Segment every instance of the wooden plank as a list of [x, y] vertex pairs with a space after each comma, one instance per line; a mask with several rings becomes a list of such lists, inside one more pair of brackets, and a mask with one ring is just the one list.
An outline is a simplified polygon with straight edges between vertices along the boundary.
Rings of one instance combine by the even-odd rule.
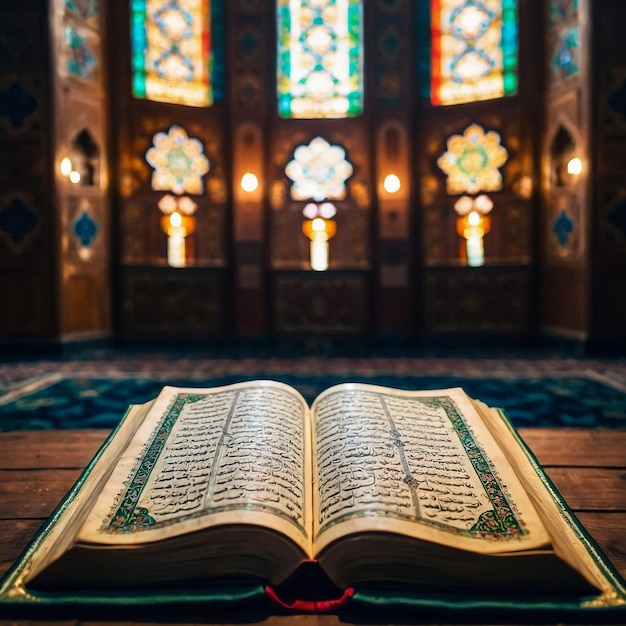
[[546, 472], [562, 495], [570, 508], [576, 511], [580, 510], [599, 511], [626, 511], [626, 471], [622, 469], [548, 467]]
[[0, 562], [6, 562], [10, 563], [18, 557], [45, 521], [44, 519], [33, 519], [29, 520], [0, 520]]
[[[0, 469], [19, 469], [52, 467], [83, 468], [90, 461], [110, 431], [103, 429], [96, 430], [67, 430], [17, 431], [0, 434]], [[626, 467], [626, 430], [559, 429], [523, 428], [520, 433], [543, 466], [596, 466], [600, 464], [605, 467]]]
[[543, 466], [579, 466], [626, 467], [626, 430], [566, 429], [520, 428], [519, 432], [530, 448]]
[[[0, 434], [0, 469], [40, 468], [47, 467], [84, 467], [92, 458], [110, 431], [103, 429], [96, 430], [67, 430], [17, 431]], [[603, 467], [626, 467], [626, 430], [559, 429], [523, 428], [520, 433], [543, 466], [598, 466], [600, 457]]]
[[81, 473], [80, 469], [58, 469], [56, 470], [0, 470], [0, 519], [23, 519], [44, 518], [49, 516], [75, 482]]
[[580, 512], [575, 514], [582, 524], [604, 552], [623, 578], [626, 580], [626, 513], [609, 513], [587, 512]]
[[93, 457], [102, 443], [111, 431], [99, 429], [100, 430], [59, 430], [19, 431], [0, 433], [0, 469], [67, 468], [84, 468]]

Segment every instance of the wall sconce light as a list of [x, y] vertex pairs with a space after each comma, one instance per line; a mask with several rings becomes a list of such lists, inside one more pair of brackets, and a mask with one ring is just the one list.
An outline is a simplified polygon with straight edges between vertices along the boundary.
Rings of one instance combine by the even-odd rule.
[[258, 187], [259, 182], [257, 176], [250, 172], [246, 172], [242, 177], [240, 183], [242, 189], [247, 192], [251, 192], [255, 191]]
[[64, 157], [61, 161], [60, 166], [60, 170], [62, 175], [67, 177], [68, 176], [69, 176], [72, 170], [72, 166], [71, 161], [68, 157]]
[[193, 215], [198, 205], [187, 196], [176, 198], [168, 194], [162, 197], [158, 204], [159, 209], [164, 214], [161, 218], [161, 228], [168, 238], [167, 245], [167, 262], [172, 267], [186, 267], [186, 247], [185, 238], [195, 230], [195, 219]]
[[400, 190], [401, 184], [400, 180], [398, 176], [394, 174], [388, 174], [385, 178], [383, 183], [383, 187], [386, 192], [390, 194], [396, 193]]
[[455, 202], [454, 208], [458, 215], [457, 220], [457, 232], [465, 241], [465, 250], [461, 256], [466, 256], [467, 266], [476, 267], [484, 265], [484, 236], [490, 231], [491, 221], [487, 215], [493, 208], [493, 201], [487, 195], [481, 195], [473, 199], [464, 195]]
[[309, 218], [302, 223], [302, 231], [310, 239], [310, 261], [311, 269], [318, 271], [324, 271], [328, 269], [329, 263], [329, 241], [336, 233], [337, 226], [335, 221], [331, 219], [336, 213], [336, 208], [331, 202], [325, 202], [320, 204], [312, 203], [307, 204], [303, 211], [304, 217]]
[[582, 172], [582, 162], [581, 158], [577, 157], [573, 157], [568, 161], [567, 166], [567, 173], [572, 176], [579, 176]]
[[69, 157], [64, 157], [61, 161], [60, 166], [60, 170], [62, 175], [66, 177], [74, 184], [80, 183], [81, 177], [80, 172], [74, 169], [71, 161]]

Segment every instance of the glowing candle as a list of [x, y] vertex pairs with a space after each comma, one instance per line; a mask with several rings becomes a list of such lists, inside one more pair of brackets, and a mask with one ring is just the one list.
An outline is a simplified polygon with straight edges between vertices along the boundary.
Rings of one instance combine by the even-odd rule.
[[328, 236], [326, 230], [326, 224], [324, 219], [320, 218], [316, 218], [312, 220], [311, 227], [313, 236], [310, 243], [310, 258], [311, 268], [316, 271], [324, 271], [328, 269], [329, 251]]
[[475, 211], [471, 211], [467, 217], [468, 226], [463, 233], [466, 240], [467, 264], [472, 267], [476, 267], [484, 265], [484, 243], [483, 238], [485, 233], [482, 223], [483, 219], [481, 215]]
[[173, 267], [184, 267], [186, 263], [186, 257], [185, 242], [186, 230], [182, 225], [182, 216], [176, 211], [169, 216], [168, 243], [168, 248], [167, 252], [168, 264]]
[[467, 262], [467, 266], [476, 267], [484, 265], [484, 246], [483, 237], [480, 235], [471, 235], [466, 239]]

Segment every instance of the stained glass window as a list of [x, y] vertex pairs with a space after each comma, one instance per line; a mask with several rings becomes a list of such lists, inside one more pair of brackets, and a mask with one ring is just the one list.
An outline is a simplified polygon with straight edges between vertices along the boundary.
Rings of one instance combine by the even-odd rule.
[[286, 118], [341, 118], [359, 115], [363, 109], [363, 45], [362, 0], [277, 0], [277, 90], [279, 115]]
[[79, 29], [67, 27], [64, 34], [63, 48], [64, 68], [70, 76], [88, 82], [96, 79], [99, 66], [99, 56], [96, 36], [90, 31], [86, 29]]
[[447, 142], [447, 151], [439, 157], [437, 163], [440, 168], [447, 176], [447, 190], [448, 194], [475, 193], [482, 191], [498, 191], [502, 189], [502, 177], [498, 168], [505, 164], [508, 158], [508, 152], [501, 144], [501, 136], [494, 131], [485, 132], [483, 128], [476, 124], [472, 124], [464, 131], [463, 135], [452, 135]]
[[133, 93], [135, 97], [164, 102], [183, 104], [191, 106], [207, 106], [213, 103], [211, 39], [211, 0], [132, 0], [132, 45]]
[[65, 5], [67, 9], [82, 19], [90, 19], [96, 17], [99, 11], [99, 4], [98, 0], [65, 0]]
[[558, 36], [550, 43], [550, 62], [551, 78], [556, 81], [569, 77], [577, 73], [579, 69], [579, 57], [580, 39], [579, 28], [577, 25], [559, 32]]
[[431, 0], [431, 102], [435, 105], [447, 105], [484, 100], [514, 95], [517, 90], [518, 41], [517, 20], [517, 0]]
[[549, 16], [549, 25], [553, 26], [560, 23], [576, 14], [578, 10], [578, 0], [550, 0], [548, 12]]
[[353, 167], [346, 159], [345, 151], [341, 146], [331, 145], [321, 137], [316, 137], [307, 145], [298, 146], [294, 151], [294, 158], [286, 166], [285, 173], [293, 182], [291, 189], [291, 197], [295, 200], [308, 200], [321, 201], [325, 199], [336, 200], [343, 200], [346, 196], [346, 180], [352, 175]]
[[154, 170], [152, 177], [151, 186], [153, 190], [171, 191], [177, 194], [200, 194], [204, 191], [202, 178], [209, 170], [209, 162], [204, 153], [203, 145], [198, 139], [190, 138], [184, 128], [175, 125], [170, 128], [168, 133], [162, 132], [156, 133], [153, 138], [153, 146], [146, 152], [146, 161]]

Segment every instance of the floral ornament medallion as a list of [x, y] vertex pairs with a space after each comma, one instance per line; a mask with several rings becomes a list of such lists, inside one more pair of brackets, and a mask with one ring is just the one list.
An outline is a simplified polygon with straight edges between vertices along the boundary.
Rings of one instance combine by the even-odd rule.
[[502, 177], [498, 168], [505, 164], [508, 158], [508, 152], [501, 144], [500, 135], [494, 131], [485, 132], [478, 124], [472, 124], [464, 131], [463, 135], [454, 135], [447, 140], [447, 151], [439, 157], [437, 164], [447, 176], [447, 190], [448, 194], [475, 193], [482, 191], [498, 191], [502, 189]]
[[296, 200], [312, 199], [319, 202], [324, 199], [343, 200], [346, 196], [346, 181], [351, 175], [354, 167], [345, 159], [345, 151], [342, 147], [335, 145], [331, 146], [323, 137], [315, 137], [308, 146], [302, 145], [297, 147], [294, 152], [294, 159], [287, 164], [285, 171], [287, 177], [293, 181], [291, 189], [291, 199]]
[[146, 152], [146, 160], [154, 170], [152, 177], [151, 186], [153, 190], [170, 191], [179, 195], [184, 193], [193, 194], [203, 194], [203, 183], [202, 178], [209, 170], [209, 161], [203, 153], [204, 149], [202, 143], [197, 139], [189, 138], [187, 133], [182, 127], [174, 125], [170, 129], [168, 133], [162, 132], [156, 133], [153, 138], [153, 146]]

